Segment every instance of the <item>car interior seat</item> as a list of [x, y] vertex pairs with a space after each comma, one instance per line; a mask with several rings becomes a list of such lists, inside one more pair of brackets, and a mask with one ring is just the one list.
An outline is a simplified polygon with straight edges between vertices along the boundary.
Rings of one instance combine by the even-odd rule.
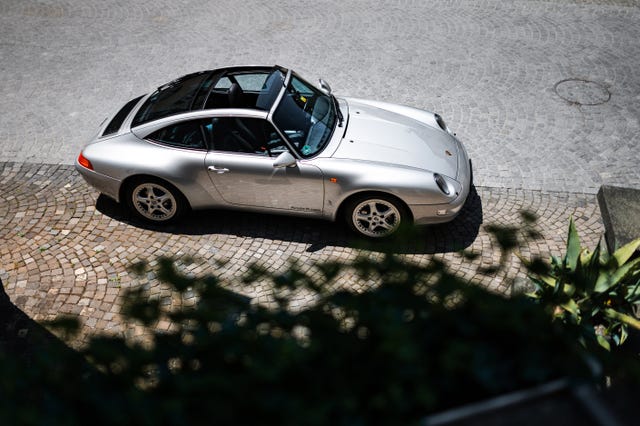
[[244, 93], [242, 89], [238, 83], [233, 83], [228, 90], [228, 95], [229, 107], [233, 108], [237, 108], [244, 107]]

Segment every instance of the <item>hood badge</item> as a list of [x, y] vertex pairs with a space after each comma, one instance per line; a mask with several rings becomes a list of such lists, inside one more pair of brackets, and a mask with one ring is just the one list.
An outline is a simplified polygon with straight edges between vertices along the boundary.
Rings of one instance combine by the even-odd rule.
[[445, 150], [446, 155], [448, 156], [452, 156], [452, 154], [449, 150]]

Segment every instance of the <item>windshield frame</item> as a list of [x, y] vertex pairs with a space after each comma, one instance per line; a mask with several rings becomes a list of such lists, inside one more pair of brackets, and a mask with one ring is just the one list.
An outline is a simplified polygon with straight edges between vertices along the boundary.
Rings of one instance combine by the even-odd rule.
[[[291, 70], [288, 70], [283, 86], [267, 117], [299, 158], [306, 159], [315, 157], [322, 153], [329, 144], [339, 123], [337, 110], [338, 106], [334, 102], [331, 95], [325, 93]], [[304, 107], [300, 109], [300, 103], [290, 101], [297, 91], [293, 87], [294, 79], [312, 93], [314, 105], [310, 111], [305, 111]], [[296, 114], [303, 121], [294, 129], [287, 129], [283, 124], [283, 120], [277, 116], [280, 108], [285, 106], [285, 101], [289, 110], [294, 105], [299, 108], [289, 112]], [[313, 148], [307, 145], [313, 125], [326, 122], [319, 141]], [[314, 110], [319, 99], [328, 104], [329, 108], [321, 119], [312, 123], [314, 116]], [[295, 138], [304, 135], [304, 140], [296, 141]], [[306, 107], [305, 96], [298, 96], [303, 99]], [[292, 114], [287, 114], [287, 118], [291, 118]], [[301, 118], [301, 111], [305, 118]], [[305, 124], [308, 120], [309, 125]]]

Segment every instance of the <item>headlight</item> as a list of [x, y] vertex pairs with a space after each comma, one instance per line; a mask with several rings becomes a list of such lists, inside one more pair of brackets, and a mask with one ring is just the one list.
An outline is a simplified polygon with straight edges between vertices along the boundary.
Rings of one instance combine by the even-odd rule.
[[450, 133], [450, 132], [447, 126], [442, 117], [438, 114], [433, 114], [435, 115], [435, 119], [439, 127], [444, 131], [448, 133]]
[[444, 194], [449, 195], [450, 195], [450, 190], [448, 185], [444, 178], [440, 175], [436, 173], [434, 173], [434, 177], [435, 181], [439, 188]]

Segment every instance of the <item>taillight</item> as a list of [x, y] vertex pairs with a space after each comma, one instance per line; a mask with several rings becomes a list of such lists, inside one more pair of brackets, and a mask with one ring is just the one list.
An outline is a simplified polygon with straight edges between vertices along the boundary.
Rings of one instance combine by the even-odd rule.
[[82, 152], [81, 152], [78, 157], [78, 163], [82, 166], [90, 170], [93, 170], [93, 167], [91, 163], [88, 159], [83, 156]]

